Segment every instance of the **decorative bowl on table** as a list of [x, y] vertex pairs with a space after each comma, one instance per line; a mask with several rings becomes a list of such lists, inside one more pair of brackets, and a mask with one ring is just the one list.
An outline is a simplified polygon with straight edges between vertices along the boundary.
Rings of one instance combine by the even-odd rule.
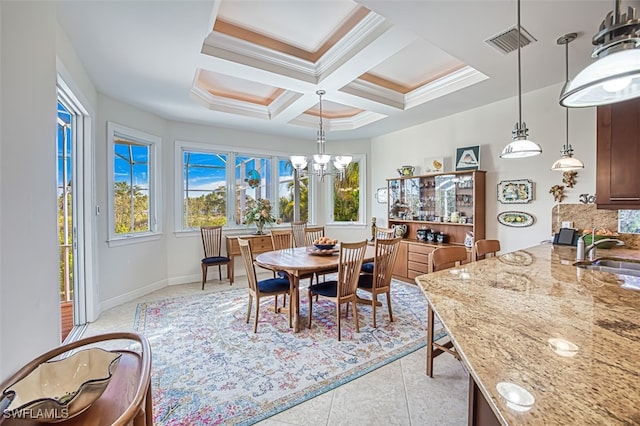
[[315, 247], [319, 250], [329, 250], [333, 249], [336, 245], [337, 244], [314, 244]]
[[71, 356], [63, 359], [43, 363], [25, 377], [3, 390], [1, 404], [4, 418], [30, 419], [46, 423], [54, 423], [66, 420], [80, 414], [90, 407], [103, 393], [112, 377], [122, 354], [97, 348], [92, 348], [76, 352]]

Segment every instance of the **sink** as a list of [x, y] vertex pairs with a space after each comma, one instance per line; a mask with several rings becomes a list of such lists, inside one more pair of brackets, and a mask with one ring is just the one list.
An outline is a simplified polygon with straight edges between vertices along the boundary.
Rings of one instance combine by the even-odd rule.
[[600, 266], [621, 269], [627, 269], [636, 270], [640, 271], [640, 261], [628, 259], [604, 258], [599, 258], [601, 259], [596, 259], [593, 263]]
[[573, 264], [575, 266], [583, 269], [592, 270], [617, 274], [640, 277], [640, 260], [604, 257], [603, 258], [599, 258], [592, 261], [579, 261]]

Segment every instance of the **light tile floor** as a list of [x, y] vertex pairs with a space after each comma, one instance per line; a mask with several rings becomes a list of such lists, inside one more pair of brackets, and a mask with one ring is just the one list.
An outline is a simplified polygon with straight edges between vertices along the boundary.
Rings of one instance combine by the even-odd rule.
[[[434, 378], [427, 378], [425, 371], [426, 350], [423, 348], [331, 391], [327, 392], [263, 421], [258, 425], [269, 426], [302, 425], [307, 426], [326, 425], [467, 425], [468, 397], [468, 375], [460, 362], [447, 354], [437, 357], [434, 364]], [[132, 331], [137, 303], [202, 293], [200, 282], [181, 285], [169, 286], [103, 312], [98, 320], [88, 325], [82, 337], [114, 331]], [[214, 292], [230, 289], [228, 282], [209, 279], [203, 292]], [[248, 286], [244, 276], [236, 277], [235, 288]]]

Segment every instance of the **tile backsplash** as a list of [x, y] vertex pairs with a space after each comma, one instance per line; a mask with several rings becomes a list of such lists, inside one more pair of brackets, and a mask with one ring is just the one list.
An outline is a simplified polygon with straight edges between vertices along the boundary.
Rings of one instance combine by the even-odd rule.
[[[617, 232], [618, 228], [618, 210], [613, 210], [597, 209], [596, 204], [556, 204], [552, 209], [552, 234], [557, 233], [561, 227], [563, 221], [573, 221], [575, 229], [582, 230], [587, 228], [600, 227], [605, 227]], [[640, 234], [620, 234], [619, 239], [625, 242], [628, 248], [632, 248], [636, 249], [640, 248]]]

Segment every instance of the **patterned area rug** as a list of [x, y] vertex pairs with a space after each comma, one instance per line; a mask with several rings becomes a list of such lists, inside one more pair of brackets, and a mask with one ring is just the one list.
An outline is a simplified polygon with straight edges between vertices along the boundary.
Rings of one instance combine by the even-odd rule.
[[[356, 378], [425, 346], [426, 328], [426, 300], [417, 286], [394, 281], [392, 287], [393, 323], [389, 323], [385, 300], [378, 311], [377, 330], [372, 327], [371, 307], [359, 304], [360, 333], [355, 333], [352, 315], [342, 322], [342, 341], [337, 341], [337, 329], [334, 303], [321, 299], [314, 303], [312, 329], [304, 328], [297, 334], [288, 328], [287, 314], [276, 314], [266, 308], [273, 305], [273, 298], [263, 299], [257, 333], [253, 333], [253, 315], [248, 325], [245, 321], [248, 299], [247, 288], [139, 304], [136, 312], [135, 328], [150, 340], [152, 351], [152, 376], [154, 419], [155, 425], [182, 425], [251, 424], [264, 419]], [[308, 316], [306, 289], [303, 285], [301, 292], [301, 316], [305, 327]], [[440, 334], [440, 326], [436, 323], [436, 333]]]

